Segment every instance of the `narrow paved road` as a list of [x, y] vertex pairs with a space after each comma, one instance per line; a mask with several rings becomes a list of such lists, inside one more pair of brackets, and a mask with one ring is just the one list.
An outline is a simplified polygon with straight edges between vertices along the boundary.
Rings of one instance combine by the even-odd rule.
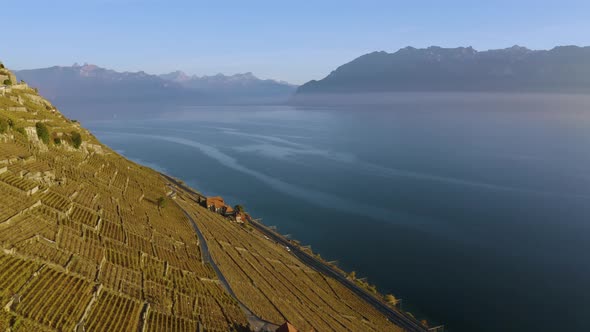
[[[276, 242], [286, 247], [290, 247], [290, 252], [306, 264], [317, 271], [333, 278], [338, 281], [372, 306], [384, 315], [393, 323], [399, 326], [409, 332], [428, 332], [428, 328], [423, 325], [414, 318], [407, 315], [391, 307], [371, 294], [366, 290], [347, 278], [337, 271], [328, 265], [298, 248], [297, 246], [293, 246], [290, 241], [281, 235], [271, 230], [262, 224], [251, 220], [250, 224], [260, 232]], [[203, 243], [202, 249], [203, 255], [203, 259], [208, 259], [218, 276], [224, 286], [228, 291], [238, 302], [239, 304], [253, 316], [263, 322], [266, 322], [252, 314], [252, 312], [237, 299], [231, 288], [216, 265], [211, 258], [204, 238], [191, 216], [181, 207], [184, 212], [192, 223], [201, 243]], [[189, 193], [195, 194], [203, 198], [205, 197], [192, 189], [179, 182], [175, 179], [164, 174], [161, 174], [168, 180], [178, 187]]]
[[[242, 310], [245, 314], [252, 330], [262, 332], [268, 332], [275, 331], [279, 326], [271, 322], [269, 322], [257, 316], [243, 303], [239, 299], [233, 291], [227, 280], [211, 256], [207, 243], [203, 235], [191, 215], [175, 199], [176, 205], [182, 210], [185, 215], [190, 221], [199, 239], [199, 245], [201, 252], [203, 261], [211, 265], [225, 290], [235, 299]], [[169, 187], [175, 192], [174, 187]], [[171, 178], [166, 177], [167, 179], [171, 180]], [[177, 184], [176, 180], [174, 183]], [[196, 192], [190, 191], [194, 193]]]

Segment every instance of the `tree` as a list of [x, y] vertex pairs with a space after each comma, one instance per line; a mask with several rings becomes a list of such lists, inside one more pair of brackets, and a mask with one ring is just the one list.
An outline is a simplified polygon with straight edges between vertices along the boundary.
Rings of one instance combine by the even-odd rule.
[[8, 86], [12, 85], [12, 81], [9, 79], [7, 79], [3, 81], [3, 84]]
[[37, 122], [36, 125], [36, 129], [37, 135], [41, 141], [45, 144], [49, 144], [50, 136], [49, 131], [47, 127], [44, 123], [40, 122]]
[[395, 306], [397, 305], [399, 301], [395, 296], [391, 294], [387, 294], [385, 297], [385, 301], [389, 304], [393, 306]]
[[4, 119], [0, 119], [0, 134], [2, 134], [6, 132], [9, 126], [8, 121]]
[[72, 143], [74, 148], [78, 149], [81, 146], [82, 142], [82, 138], [80, 134], [80, 133], [73, 131], [71, 134]]
[[244, 211], [244, 207], [241, 205], [235, 205], [234, 210], [239, 211], [237, 212], [243, 213]]
[[167, 205], [167, 201], [166, 197], [162, 196], [160, 196], [157, 200], [157, 202], [158, 208], [162, 209]]

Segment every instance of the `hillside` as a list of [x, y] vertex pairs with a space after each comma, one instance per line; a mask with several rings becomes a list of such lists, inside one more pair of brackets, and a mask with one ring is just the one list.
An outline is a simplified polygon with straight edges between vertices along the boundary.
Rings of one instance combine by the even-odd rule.
[[517, 46], [505, 49], [478, 52], [471, 47], [443, 48], [433, 46], [425, 49], [418, 49], [411, 47], [404, 48], [394, 53], [378, 52], [367, 54], [339, 67], [322, 80], [308, 82], [297, 89], [296, 99], [303, 100], [306, 96], [321, 94], [404, 92], [447, 92], [451, 91], [464, 92], [559, 92], [590, 93], [590, 47], [565, 46], [546, 51], [542, 50], [537, 51]]
[[262, 226], [237, 223], [202, 206], [204, 196], [150, 169], [129, 161], [102, 144], [78, 123], [67, 119], [49, 102], [25, 84], [15, 84], [16, 78], [4, 68], [0, 70], [0, 136], [0, 299], [0, 331], [272, 331], [287, 321], [302, 331], [403, 331], [388, 320], [383, 312], [390, 313], [413, 331], [425, 330], [417, 322], [393, 308], [378, 310], [375, 304], [370, 305], [363, 298], [381, 303], [379, 294], [358, 296], [346, 282], [338, 281], [329, 275], [312, 269], [290, 251], [261, 233]]

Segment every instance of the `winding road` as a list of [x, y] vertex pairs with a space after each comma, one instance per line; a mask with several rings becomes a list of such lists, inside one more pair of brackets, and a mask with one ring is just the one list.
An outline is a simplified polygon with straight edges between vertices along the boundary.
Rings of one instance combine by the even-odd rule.
[[[243, 303], [239, 299], [233, 291], [227, 280], [211, 256], [207, 243], [203, 235], [191, 215], [182, 206], [178, 201], [174, 200], [177, 206], [182, 210], [184, 214], [190, 221], [196, 233], [199, 240], [199, 245], [201, 252], [203, 262], [211, 265], [217, 276], [223, 288], [227, 291], [230, 296], [234, 298], [246, 316], [250, 325], [250, 328], [258, 332], [274, 332], [280, 326], [270, 322], [269, 322], [257, 316]], [[178, 182], [174, 181], [176, 185], [184, 189], [184, 188], [180, 186]], [[199, 194], [193, 191], [188, 191], [191, 193]], [[165, 177], [169, 180], [173, 180], [167, 176]], [[169, 187], [175, 192], [174, 187]]]
[[[249, 224], [264, 235], [281, 245], [289, 248], [291, 253], [310, 267], [327, 276], [332, 277], [368, 303], [385, 316], [393, 323], [409, 332], [427, 332], [430, 330], [412, 317], [391, 307], [328, 265], [307, 253], [303, 251], [297, 246], [293, 246], [290, 240], [279, 234], [271, 230], [259, 222], [252, 220]], [[223, 286], [227, 290], [230, 295], [236, 299], [242, 309], [246, 314], [251, 325], [258, 331], [273, 331], [279, 326], [263, 320], [255, 315], [238, 299], [220, 270], [211, 257], [204, 237], [200, 231], [192, 217], [177, 201], [174, 202], [180, 207], [191, 222], [194, 229], [198, 236], [204, 261], [211, 264]], [[182, 189], [187, 193], [197, 195], [202, 199], [206, 198], [201, 194], [196, 192], [172, 177], [162, 174], [166, 179], [176, 186]], [[175, 192], [174, 187], [170, 188]]]

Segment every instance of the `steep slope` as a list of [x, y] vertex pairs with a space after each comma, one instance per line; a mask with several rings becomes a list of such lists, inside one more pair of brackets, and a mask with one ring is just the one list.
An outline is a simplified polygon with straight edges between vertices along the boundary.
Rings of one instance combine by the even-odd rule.
[[51, 330], [72, 330], [79, 326], [94, 331], [136, 331], [145, 325], [148, 330], [161, 330], [167, 323], [179, 330], [196, 330], [199, 324], [207, 330], [224, 330], [245, 328], [249, 323], [237, 304], [220, 286], [211, 267], [203, 262], [200, 255], [199, 242], [183, 212], [174, 203], [160, 209], [156, 201], [169, 192], [163, 179], [155, 172], [126, 160], [98, 142], [89, 132], [62, 116], [51, 104], [25, 85], [4, 86], [0, 98], [0, 120], [3, 129], [0, 139], [0, 241], [3, 251], [0, 255], [0, 302], [9, 312], [3, 316], [4, 324], [12, 324], [14, 331]]
[[577, 47], [573, 46], [559, 47], [546, 51], [535, 51], [517, 46], [505, 49], [479, 52], [470, 47], [449, 48], [431, 47], [424, 49], [408, 47], [394, 53], [378, 52], [367, 54], [339, 67], [322, 80], [308, 82], [297, 89], [297, 97], [315, 94], [385, 92], [401, 92], [466, 91], [554, 92], [590, 92], [590, 47]]
[[[211, 331], [272, 330], [287, 321], [303, 330], [334, 331], [402, 331], [399, 327], [391, 323], [382, 311], [367, 303], [342, 282], [309, 267], [279, 244], [269, 240], [253, 227], [233, 222], [201, 206], [204, 196], [150, 169], [129, 161], [102, 144], [78, 123], [66, 118], [50, 103], [25, 84], [0, 85], [0, 248], [0, 323], [0, 330], [23, 331]], [[417, 322], [391, 308], [395, 315], [415, 331], [425, 330]], [[9, 77], [7, 84], [15, 80], [8, 71], [0, 68], [0, 74]]]

